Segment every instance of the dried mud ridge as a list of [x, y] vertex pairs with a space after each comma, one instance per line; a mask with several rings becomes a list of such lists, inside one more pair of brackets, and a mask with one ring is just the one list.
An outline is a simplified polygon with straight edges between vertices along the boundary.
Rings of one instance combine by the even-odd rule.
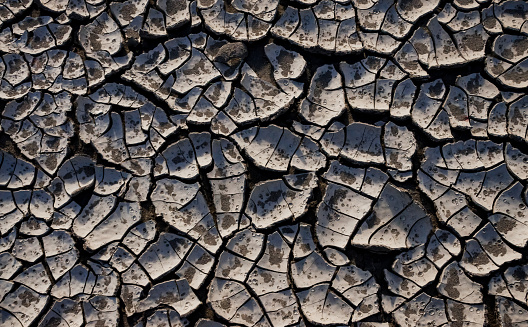
[[505, 0], [2, 0], [0, 10], [0, 327], [151, 327], [422, 326], [528, 326], [528, 2]]

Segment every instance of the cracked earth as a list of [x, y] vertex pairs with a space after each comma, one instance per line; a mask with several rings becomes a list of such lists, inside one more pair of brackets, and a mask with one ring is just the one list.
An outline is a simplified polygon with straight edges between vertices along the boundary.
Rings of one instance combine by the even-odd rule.
[[400, 326], [501, 327], [528, 326], [528, 2], [517, 0], [0, 0], [0, 326], [5, 327], [223, 327]]

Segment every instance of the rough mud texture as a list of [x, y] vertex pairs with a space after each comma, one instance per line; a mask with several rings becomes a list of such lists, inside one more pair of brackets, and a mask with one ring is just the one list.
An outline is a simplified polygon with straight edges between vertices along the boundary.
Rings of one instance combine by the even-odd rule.
[[491, 327], [528, 326], [528, 2], [515, 0], [1, 0], [0, 5], [0, 326], [4, 327], [224, 327], [349, 326], [366, 327], [418, 326]]

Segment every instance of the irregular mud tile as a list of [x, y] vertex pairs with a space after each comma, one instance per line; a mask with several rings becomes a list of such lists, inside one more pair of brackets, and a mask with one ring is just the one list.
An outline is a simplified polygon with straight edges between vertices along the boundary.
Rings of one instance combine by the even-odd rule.
[[[142, 293], [143, 289], [149, 282], [148, 276], [140, 266], [135, 262], [130, 268], [121, 275], [122, 277], [123, 283], [128, 283], [133, 285], [122, 285], [121, 294], [122, 298], [123, 296], [127, 297], [126, 292], [138, 293], [136, 297], [137, 301], [132, 303], [126, 303], [128, 313], [129, 312], [134, 312], [140, 297], [140, 293]], [[122, 289], [126, 286], [129, 289], [127, 290]]]
[[[304, 83], [289, 79], [281, 79], [276, 81], [279, 87], [278, 89], [273, 82], [269, 82], [261, 77], [248, 65], [244, 64], [241, 71], [242, 75], [241, 80], [241, 84], [248, 92], [254, 103], [255, 109], [254, 111], [259, 120], [266, 121], [284, 112], [294, 99], [300, 97]], [[246, 117], [239, 117], [241, 118], [231, 117], [236, 121], [247, 121], [251, 119], [252, 113]], [[241, 113], [233, 112], [235, 116], [250, 110], [244, 109]]]
[[86, 236], [85, 245], [87, 249], [95, 250], [110, 242], [121, 239], [132, 225], [136, 224], [141, 215], [140, 207], [137, 202], [120, 202], [117, 206], [112, 214], [111, 214], [88, 234]]
[[[230, 320], [236, 323], [241, 324], [249, 326], [257, 325], [260, 321], [262, 325], [269, 325], [265, 317], [263, 317], [263, 312], [259, 305], [255, 299], [251, 298], [238, 309], [236, 315]], [[262, 323], [263, 320], [261, 319], [262, 317], [265, 323]]]
[[296, 259], [303, 258], [307, 256], [313, 252], [316, 248], [311, 231], [310, 226], [302, 222], [299, 227], [299, 231], [295, 240], [293, 250], [293, 257]]
[[461, 303], [447, 299], [446, 303], [448, 318], [453, 324], [458, 324], [477, 325], [481, 325], [485, 324], [485, 310], [486, 308], [484, 304], [469, 304]]
[[521, 180], [526, 180], [528, 177], [528, 156], [521, 150], [514, 147], [509, 143], [506, 143], [506, 147], [504, 151], [504, 155], [505, 159], [508, 169], [512, 172], [514, 176]]
[[[506, 28], [518, 31], [521, 31], [525, 29], [526, 13], [528, 12], [528, 8], [526, 3], [519, 1], [507, 1], [502, 3], [493, 5], [493, 11], [497, 19]], [[516, 12], [520, 14], [521, 15], [516, 15]]]
[[341, 115], [346, 108], [344, 91], [341, 76], [335, 68], [331, 65], [326, 65], [318, 68], [312, 78], [308, 95], [301, 103], [299, 108], [301, 117], [309, 122], [321, 126], [327, 126], [331, 120]]
[[240, 76], [240, 68], [241, 68], [248, 54], [247, 46], [241, 42], [230, 42], [226, 40], [216, 40], [212, 38], [208, 38], [205, 53], [226, 80], [230, 81]]
[[150, 176], [142, 176], [138, 177], [133, 177], [129, 180], [128, 184], [128, 188], [125, 194], [124, 199], [128, 201], [139, 202], [143, 202], [147, 200], [149, 192], [149, 188], [151, 183], [151, 179]]
[[341, 152], [341, 155], [345, 158], [356, 162], [365, 163], [384, 163], [384, 160], [381, 143], [381, 127], [360, 123], [351, 123], [346, 129], [346, 136], [345, 143]]
[[193, 47], [191, 54], [191, 58], [182, 66], [175, 71], [175, 80], [172, 88], [179, 93], [186, 93], [194, 87], [197, 86], [203, 86], [215, 78], [220, 76], [220, 74], [211, 61], [200, 51], [194, 48]]
[[339, 268], [332, 282], [332, 286], [337, 292], [342, 294], [347, 299], [355, 306], [358, 306], [361, 302], [363, 298], [377, 293], [379, 289], [379, 286], [372, 275], [367, 271], [362, 270], [353, 265], [347, 265]]
[[0, 185], [8, 189], [16, 189], [31, 185], [35, 181], [38, 171], [33, 165], [21, 159], [17, 159], [7, 152], [1, 151], [2, 162], [0, 168]]
[[505, 327], [509, 325], [519, 325], [521, 326], [528, 323], [527, 314], [528, 314], [528, 310], [510, 299], [499, 296], [495, 299], [496, 305], [496, 313], [498, 317], [499, 323], [501, 327]]
[[78, 216], [74, 219], [72, 229], [75, 234], [81, 237], [85, 237], [92, 232], [93, 229], [110, 214], [116, 206], [117, 198], [111, 195], [110, 196], [100, 197], [94, 194], [89, 200], [87, 204]]
[[150, 220], [138, 225], [130, 230], [123, 239], [122, 243], [129, 249], [137, 255], [145, 248], [147, 244], [155, 238], [156, 234], [156, 224], [153, 220]]
[[75, 264], [79, 256], [79, 252], [75, 247], [75, 242], [70, 234], [64, 231], [55, 231], [50, 234], [42, 238], [43, 246], [47, 264], [50, 268], [54, 279], [57, 279], [69, 271]]
[[275, 232], [269, 236], [268, 235], [266, 246], [261, 258], [260, 259], [257, 264], [260, 267], [269, 270], [284, 273], [286, 273], [288, 269], [288, 261], [291, 248], [278, 233], [279, 232]]
[[443, 105], [443, 109], [446, 111], [449, 116], [450, 124], [453, 128], [463, 129], [467, 129], [470, 127], [469, 122], [469, 116], [468, 101], [466, 93], [461, 89], [453, 85], [449, 90], [447, 96]]
[[[433, 297], [431, 297], [424, 293], [421, 294], [409, 301], [403, 304], [398, 310], [394, 311], [392, 315], [397, 323], [402, 326], [412, 326], [423, 325], [440, 326], [449, 323], [446, 314], [444, 302], [440, 299]], [[430, 315], [431, 311], [434, 315]]]
[[54, 12], [66, 14], [68, 20], [69, 18], [80, 19], [93, 18], [105, 10], [106, 6], [106, 2], [99, 0], [86, 2], [85, 0], [72, 0], [68, 1], [48, 0], [40, 0], [39, 3], [47, 9]]
[[0, 307], [6, 310], [14, 316], [15, 316], [21, 326], [30, 326], [43, 311], [49, 299], [49, 296], [40, 294], [33, 291], [25, 286], [21, 285], [14, 291], [6, 295], [0, 303]]
[[318, 42], [318, 27], [317, 20], [314, 13], [311, 9], [299, 9], [299, 15], [300, 23], [298, 27], [292, 34], [290, 37], [290, 41], [294, 43], [298, 44], [306, 48], [312, 48], [316, 46]]
[[22, 265], [13, 255], [8, 252], [4, 252], [0, 254], [0, 268], [2, 268], [0, 271], [0, 277], [3, 279], [8, 280], [14, 276], [20, 269]]
[[298, 225], [287, 225], [285, 226], [279, 227], [279, 231], [285, 241], [290, 245], [293, 243], [296, 237], [299, 227]]
[[526, 123], [528, 119], [528, 113], [525, 108], [526, 104], [528, 101], [528, 97], [523, 97], [510, 104], [508, 109], [507, 122], [507, 131], [511, 138], [523, 140], [526, 141]]
[[111, 3], [109, 7], [112, 14], [116, 19], [119, 24], [123, 27], [125, 27], [133, 22], [137, 16], [143, 16], [146, 8], [147, 2], [146, 0], [127, 0], [127, 1]]
[[333, 158], [337, 157], [340, 153], [345, 141], [345, 127], [342, 123], [338, 122], [334, 122], [327, 130], [323, 135], [320, 141], [321, 143], [321, 148], [325, 154], [329, 157]]
[[244, 282], [248, 276], [253, 264], [253, 262], [242, 257], [232, 254], [228, 252], [223, 252], [220, 256], [218, 265], [216, 269], [215, 276], [220, 278], [231, 279], [241, 282]]
[[254, 127], [237, 133], [233, 135], [233, 139], [236, 144], [243, 149], [244, 153], [260, 168], [276, 171], [287, 171], [290, 160], [300, 142], [300, 138], [287, 129], [274, 125], [261, 128]]
[[385, 275], [385, 279], [389, 285], [389, 291], [407, 299], [412, 297], [416, 294], [421, 291], [421, 287], [419, 286], [411, 280], [407, 279], [395, 274], [388, 270], [384, 270]]
[[63, 44], [71, 38], [72, 27], [54, 20], [48, 16], [42, 16], [38, 17], [27, 17], [12, 26], [12, 32], [15, 34], [10, 37], [16, 39], [18, 35], [22, 36], [16, 40], [16, 44], [11, 43], [12, 48], [7, 51], [12, 52], [16, 52], [21, 51], [30, 54], [37, 54]]
[[464, 249], [463, 255], [460, 261], [460, 266], [467, 272], [471, 275], [478, 276], [485, 276], [500, 268], [493, 262], [477, 240], [472, 239], [465, 243], [467, 244]]
[[119, 320], [118, 309], [119, 305], [116, 297], [109, 297], [105, 296], [97, 295], [86, 301], [83, 301], [83, 311], [86, 325], [88, 326], [92, 325], [97, 326], [98, 324], [110, 327], [117, 327], [119, 324]]
[[297, 303], [291, 290], [286, 290], [280, 292], [272, 293], [260, 296], [259, 298], [268, 317], [272, 326], [282, 327], [299, 322], [300, 316]]
[[313, 140], [316, 141], [320, 140], [325, 130], [324, 128], [318, 126], [307, 124], [303, 124], [297, 121], [293, 121], [292, 123], [293, 131], [301, 135], [307, 136]]
[[21, 203], [21, 201], [15, 201], [16, 199], [13, 193], [9, 191], [0, 191], [0, 212], [1, 216], [0, 225], [0, 232], [2, 235], [6, 234], [20, 221], [25, 217], [25, 213], [20, 210], [17, 206], [17, 202]]
[[441, 26], [437, 17], [432, 17], [429, 21], [426, 28], [428, 32], [432, 34], [431, 38], [434, 44], [434, 59], [429, 61], [429, 67], [438, 67], [449, 66], [462, 63], [465, 61], [460, 51], [456, 46], [453, 40], [444, 28]]
[[[156, 310], [153, 314], [149, 315], [146, 320], [145, 327], [164, 326], [169, 326], [167, 327], [175, 326], [173, 327], [180, 326], [184, 326], [189, 323], [185, 318], [181, 318], [179, 314], [175, 311], [170, 309], [166, 310], [167, 309], [163, 310], [159, 309], [161, 310]], [[144, 324], [141, 321], [140, 324]], [[140, 326], [143, 327], [143, 325]]]
[[264, 46], [265, 53], [268, 59], [273, 67], [274, 71], [273, 72], [275, 80], [278, 80], [286, 78], [289, 79], [294, 79], [299, 77], [303, 74], [306, 67], [306, 62], [303, 56], [293, 51], [288, 50], [281, 46], [272, 43]]
[[51, 227], [55, 229], [59, 229], [66, 230], [71, 228], [74, 218], [79, 214], [82, 209], [76, 202], [72, 201], [60, 209], [55, 211], [51, 220]]
[[[304, 214], [308, 201], [311, 196], [314, 185], [308, 187], [302, 190], [290, 188], [283, 180], [274, 180], [263, 182], [256, 185], [252, 191], [246, 211], [246, 213], [252, 220], [253, 225], [258, 229], [267, 228], [286, 220], [299, 218]], [[290, 177], [306, 180], [306, 174], [300, 174]]]
[[75, 196], [80, 192], [93, 186], [95, 181], [95, 166], [93, 162], [89, 157], [83, 156], [74, 156], [73, 158], [69, 159], [62, 164], [57, 173], [57, 175], [63, 182], [66, 191], [69, 196]]
[[288, 6], [282, 14], [279, 19], [274, 25], [271, 31], [272, 34], [283, 38], [289, 38], [297, 29], [300, 23], [299, 11], [292, 7]]
[[406, 299], [402, 297], [397, 296], [393, 296], [382, 294], [381, 296], [382, 300], [381, 301], [384, 312], [389, 313], [391, 313], [395, 311], [400, 305], [406, 301]]
[[15, 15], [19, 14], [27, 9], [32, 5], [33, 1], [31, 0], [22, 0], [24, 1], [10, 0], [12, 1], [7, 1], [2, 4], [0, 8], [1, 8], [2, 16], [1, 20], [4, 22], [8, 21], [15, 17]]
[[488, 135], [495, 136], [499, 137], [508, 135], [507, 119], [507, 115], [508, 107], [505, 102], [499, 102], [491, 109], [488, 115]]
[[312, 252], [310, 255], [292, 264], [291, 269], [291, 274], [295, 285], [300, 288], [310, 287], [319, 283], [331, 281], [335, 271], [336, 267], [330, 264], [317, 252]]
[[207, 302], [218, 315], [224, 319], [229, 320], [234, 317], [238, 309], [251, 298], [251, 296], [243, 285], [238, 282], [218, 278], [214, 278], [210, 285], [208, 293]]
[[488, 54], [485, 70], [502, 84], [509, 87], [518, 88], [526, 87], [528, 81], [527, 76], [527, 62], [526, 57], [528, 54], [528, 50], [525, 45], [526, 41], [526, 36], [506, 34], [502, 34], [495, 38], [492, 45], [492, 54]]
[[187, 139], [183, 139], [165, 149], [161, 154], [165, 160], [168, 168], [169, 174], [178, 178], [187, 179], [194, 179], [198, 174], [198, 167], [195, 154], [191, 142]]
[[149, 246], [139, 258], [138, 260], [143, 267], [152, 279], [156, 280], [174, 270], [183, 260], [186, 255], [189, 251], [192, 244], [188, 239], [171, 233], [161, 233], [158, 240]]
[[412, 156], [414, 155], [416, 148], [416, 141], [413, 133], [405, 127], [399, 126], [389, 122], [384, 126], [384, 138], [383, 136], [385, 159], [388, 167], [394, 168], [400, 171], [410, 171], [412, 168]]
[[[33, 236], [42, 236], [42, 235], [47, 233], [49, 229], [47, 225], [43, 220], [37, 219], [35, 217], [31, 217], [27, 220], [22, 222], [20, 226], [20, 233], [23, 234]], [[9, 234], [5, 235], [9, 237]], [[1, 245], [2, 241], [0, 241]]]
[[214, 262], [214, 257], [202, 247], [196, 244], [193, 249], [190, 253], [186, 260], [183, 266], [178, 270], [177, 275], [182, 277], [181, 278], [186, 278], [190, 285], [193, 289], [198, 290], [203, 284], [208, 276], [211, 272], [213, 268]]
[[77, 327], [81, 327], [84, 322], [82, 311], [81, 303], [77, 301], [69, 299], [62, 299], [55, 301], [47, 313], [42, 319], [39, 324], [39, 326], [52, 326], [55, 324], [59, 324], [56, 326], [62, 326], [63, 322], [66, 326]]
[[324, 248], [324, 253], [327, 260], [332, 264], [336, 266], [343, 266], [348, 265], [350, 261], [346, 255], [342, 252], [338, 250], [331, 248], [326, 248], [325, 250]]
[[[526, 295], [526, 274], [528, 271], [526, 265], [521, 265], [507, 268], [505, 272], [501, 275], [499, 274], [491, 280], [489, 285], [490, 289], [490, 294], [496, 295], [500, 295], [515, 299], [522, 303], [525, 303]], [[496, 277], [498, 277], [497, 281]], [[499, 281], [497, 284], [498, 279]]]
[[373, 208], [373, 211], [361, 225], [352, 239], [351, 244], [358, 246], [374, 246], [389, 249], [407, 249], [417, 245], [425, 243], [432, 228], [431, 222], [429, 217], [425, 211], [418, 203], [414, 202], [408, 194], [401, 191], [391, 185], [387, 185], [381, 193], [378, 201]]
[[315, 286], [305, 291], [296, 293], [297, 296], [301, 304], [301, 309], [307, 320], [311, 323], [315, 323], [324, 325], [329, 324], [339, 324], [344, 325], [348, 324], [352, 316], [354, 309], [331, 290], [328, 283], [324, 283]]
[[392, 54], [396, 50], [400, 44], [400, 42], [389, 35], [378, 33], [380, 32], [368, 32], [364, 33], [359, 31], [358, 35], [365, 49], [371, 51], [381, 54], [388, 55]]
[[461, 253], [462, 249], [460, 242], [454, 235], [449, 232], [444, 230], [439, 229], [430, 237], [428, 245], [427, 243], [426, 255], [438, 268], [442, 268], [452, 257], [456, 257]]
[[167, 178], [156, 181], [155, 187], [150, 197], [156, 207], [159, 202], [159, 206], [165, 203], [173, 204], [178, 210], [189, 203], [195, 196], [199, 190], [200, 187], [198, 183], [188, 184], [175, 179], [170, 179]]
[[468, 277], [456, 262], [451, 262], [442, 272], [437, 288], [439, 292], [443, 295], [456, 301], [471, 304], [482, 304], [482, 286], [468, 278]]
[[281, 273], [261, 268], [262, 267], [255, 267], [248, 276], [247, 285], [259, 296], [273, 292], [277, 292], [285, 290], [289, 288], [287, 272]]
[[319, 206], [317, 213], [318, 221], [316, 230], [320, 241], [323, 246], [332, 245], [344, 248], [359, 221], [364, 217], [371, 208], [372, 200], [353, 190], [333, 183], [329, 183], [326, 189], [323, 201]]
[[116, 249], [116, 250], [112, 256], [112, 257], [109, 262], [110, 265], [120, 273], [128, 269], [135, 259], [135, 258], [129, 251], [124, 248], [120, 246]]
[[[525, 227], [523, 227], [526, 223], [526, 196], [524, 196], [524, 201], [522, 194], [523, 189], [522, 185], [517, 182], [507, 189], [498, 197], [493, 209], [496, 214], [489, 217], [490, 221], [501, 235], [506, 238], [507, 241], [518, 246], [522, 247], [524, 246], [523, 233], [518, 233]], [[515, 229], [515, 234], [510, 232]]]
[[484, 250], [491, 259], [496, 265], [501, 266], [508, 262], [520, 259], [522, 255], [508, 246], [500, 236], [495, 229], [492, 224], [488, 223], [477, 232], [474, 237], [480, 244]]
[[[128, 65], [132, 59], [132, 53], [130, 52], [120, 57], [115, 57], [123, 45], [123, 38], [122, 33], [115, 21], [105, 12], [104, 12], [88, 25], [81, 25], [78, 36], [80, 44], [87, 53], [88, 57], [94, 59], [88, 64], [90, 65], [87, 69], [87, 78], [90, 84], [96, 84], [102, 81], [104, 77]], [[90, 72], [90, 68], [94, 68], [99, 67], [103, 69], [102, 74], [93, 72]]]
[[[227, 6], [221, 1], [198, 1], [197, 6], [201, 11], [205, 25], [216, 33], [221, 34], [225, 34], [236, 40], [245, 41], [254, 41], [263, 38], [267, 33], [271, 25], [268, 21], [272, 20], [278, 3], [274, 2], [275, 9], [271, 8], [270, 13], [262, 12], [256, 16], [250, 13], [245, 14], [235, 7]], [[255, 4], [250, 4], [242, 9], [247, 12], [250, 8], [254, 8]]]
[[419, 246], [397, 256], [392, 266], [393, 271], [403, 277], [412, 281], [421, 287], [425, 286], [432, 282], [436, 278], [438, 271], [433, 263], [425, 256], [426, 252], [425, 246]]
[[37, 237], [32, 237], [24, 239], [19, 238], [15, 240], [11, 253], [18, 259], [30, 262], [34, 262], [43, 256], [43, 252], [40, 243]]
[[17, 230], [18, 229], [14, 228], [7, 232], [8, 233], [3, 233], [0, 237], [0, 252], [3, 252], [8, 250], [11, 248], [15, 241], [17, 236]]
[[379, 307], [378, 298], [377, 294], [365, 297], [355, 310], [351, 321], [356, 322], [367, 318], [380, 312]]
[[[175, 132], [179, 128], [168, 121], [166, 113], [161, 109], [156, 107], [144, 97], [136, 92], [130, 87], [113, 83], [109, 83], [98, 89], [97, 93], [90, 95], [90, 98], [80, 97], [76, 100], [77, 106], [77, 118], [80, 123], [80, 137], [85, 142], [90, 142], [105, 159], [113, 163], [118, 164], [137, 175], [144, 176], [150, 172], [152, 164], [151, 158], [155, 155], [155, 151], [165, 142], [165, 138]], [[132, 107], [136, 110], [122, 112], [119, 107]]]
[[411, 115], [413, 122], [420, 127], [435, 140], [440, 140], [451, 139], [452, 135], [450, 130], [448, 121], [449, 117], [448, 113], [444, 110], [440, 109], [445, 93], [445, 86], [441, 80], [435, 80], [435, 81], [423, 84], [420, 88], [420, 92], [413, 105]]
[[[426, 49], [421, 50], [421, 46], [427, 48], [427, 40], [425, 44], [419, 43], [420, 47], [415, 48], [415, 46], [409, 42], [405, 42], [405, 44], [398, 50], [394, 56], [394, 60], [401, 66], [404, 71], [410, 75], [410, 77], [423, 78], [429, 76], [420, 64], [420, 60], [423, 62], [421, 58], [426, 51]], [[413, 36], [413, 40], [419, 38], [416, 33]]]
[[158, 0], [157, 5], [164, 14], [165, 18], [165, 22], [167, 29], [172, 29], [177, 28], [188, 23], [192, 18], [192, 2], [190, 5], [187, 1], [175, 0]]
[[165, 305], [170, 307], [176, 311], [180, 316], [184, 317], [188, 315], [198, 308], [200, 302], [194, 293], [190, 288], [188, 282], [184, 279], [180, 279], [178, 280], [172, 280], [154, 285], [150, 290], [146, 298], [140, 301], [137, 308], [137, 312], [141, 312], [158, 307], [161, 305]]
[[196, 160], [201, 169], [207, 169], [212, 164], [211, 143], [211, 135], [205, 131], [201, 133], [190, 133], [189, 136], [196, 154]]
[[255, 261], [261, 254], [263, 249], [263, 245], [265, 234], [258, 233], [251, 229], [246, 229], [235, 234], [231, 240], [227, 243], [226, 248], [233, 252], [238, 254], [250, 260]]
[[103, 196], [113, 194], [122, 194], [124, 185], [130, 178], [130, 174], [116, 170], [117, 169], [102, 167], [104, 166], [97, 165], [95, 168], [95, 184], [94, 193]]
[[196, 241], [209, 251], [213, 253], [217, 253], [222, 244], [222, 241], [215, 223], [214, 219], [211, 214], [208, 214], [194, 226], [192, 230], [189, 231], [189, 235], [198, 240]]
[[390, 61], [383, 60], [379, 58], [371, 56], [363, 60], [352, 65], [343, 62], [339, 65], [344, 76], [344, 84], [346, 88], [347, 100], [352, 108], [368, 112], [385, 112], [389, 110], [392, 104], [392, 93], [397, 86], [400, 80], [404, 79], [406, 74], [402, 71]]
[[325, 166], [326, 164], [326, 156], [321, 153], [319, 145], [310, 138], [308, 137], [304, 137], [292, 158], [291, 163], [291, 167], [306, 171], [316, 171]]
[[142, 31], [150, 36], [155, 37], [159, 37], [167, 35], [165, 24], [165, 18], [162, 12], [152, 8], [150, 8], [147, 17], [146, 17]]
[[472, 196], [472, 200], [478, 205], [482, 207], [487, 210], [491, 210], [494, 202], [498, 195], [510, 185], [514, 181], [507, 169], [506, 164], [503, 163], [499, 166], [488, 171], [482, 184], [482, 187], [480, 191], [476, 196]]

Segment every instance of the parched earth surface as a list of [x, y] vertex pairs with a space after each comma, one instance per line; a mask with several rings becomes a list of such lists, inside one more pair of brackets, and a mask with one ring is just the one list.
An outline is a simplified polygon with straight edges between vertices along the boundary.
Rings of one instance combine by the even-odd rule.
[[528, 2], [515, 0], [0, 0], [0, 327], [147, 327], [426, 326], [528, 326]]

